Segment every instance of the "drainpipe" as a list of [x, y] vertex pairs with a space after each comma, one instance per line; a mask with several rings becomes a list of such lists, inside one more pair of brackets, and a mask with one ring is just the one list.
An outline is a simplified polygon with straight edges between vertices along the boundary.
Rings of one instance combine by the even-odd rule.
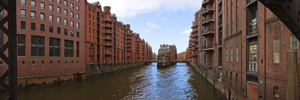
[[[265, 66], [264, 71], [264, 77], [265, 75], [264, 80], [264, 100], [266, 100], [266, 25], [264, 22], [264, 50], [265, 48], [264, 53], [264, 60], [265, 58], [264, 64], [264, 68]], [[266, 7], [264, 7], [264, 20], [266, 20]]]

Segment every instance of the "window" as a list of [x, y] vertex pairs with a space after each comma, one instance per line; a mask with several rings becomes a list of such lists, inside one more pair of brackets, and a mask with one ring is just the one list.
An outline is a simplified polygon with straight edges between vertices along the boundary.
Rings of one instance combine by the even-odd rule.
[[31, 18], [35, 18], [35, 11], [31, 11]]
[[79, 6], [76, 6], [76, 10], [79, 11]]
[[239, 18], [237, 18], [236, 21], [236, 30], [238, 33], [239, 29]]
[[52, 13], [53, 9], [53, 5], [49, 5], [49, 11], [51, 11]]
[[61, 2], [61, 0], [57, 0], [57, 3], [60, 4]]
[[43, 20], [45, 19], [45, 14], [43, 13], [40, 14], [40, 19]]
[[21, 0], [21, 5], [25, 5], [26, 3], [26, 1], [25, 0]]
[[237, 83], [238, 79], [238, 73], [236, 73], [236, 78], [235, 80]]
[[74, 27], [74, 23], [75, 22], [71, 21], [70, 22], [71, 27]]
[[31, 7], [36, 7], [36, 2], [33, 0], [31, 0]]
[[273, 89], [273, 93], [275, 97], [279, 97], [279, 87], [274, 86]]
[[293, 35], [291, 36], [290, 37], [290, 49], [292, 50], [296, 50], [298, 53], [298, 39]]
[[228, 62], [228, 49], [226, 49], [226, 62]]
[[65, 57], [73, 57], [73, 41], [67, 40], [65, 40], [64, 43], [64, 53]]
[[26, 29], [26, 22], [25, 21], [21, 21], [21, 29]]
[[17, 37], [17, 52], [18, 54], [16, 55], [21, 56], [25, 56], [25, 35], [22, 35], [18, 34]]
[[76, 55], [77, 53], [77, 57], [79, 57], [79, 42], [77, 40], [77, 46], [76, 46], [77, 48], [76, 53], [77, 51]]
[[76, 23], [76, 28], [79, 29], [79, 23]]
[[77, 3], [79, 3], [79, 0], [76, 0]]
[[64, 6], [68, 6], [68, 2], [65, 0], [64, 1]]
[[74, 16], [74, 12], [73, 14], [72, 10], [70, 14], [73, 19]]
[[52, 33], [53, 33], [53, 26], [51, 25], [49, 25], [49, 32]]
[[64, 15], [66, 15], [66, 17], [68, 13], [66, 9], [64, 11]]
[[31, 23], [31, 30], [36, 30], [36, 24], [35, 23]]
[[78, 31], [76, 35], [77, 35], [78, 38], [79, 36], [79, 32]]
[[40, 3], [40, 9], [45, 9], [45, 3], [41, 2], [43, 3]]
[[239, 52], [238, 47], [237, 45], [235, 52], [236, 50], [236, 55], [235, 53], [236, 58], [235, 56], [236, 62], [238, 62], [238, 57], [239, 59], [238, 55], [239, 57], [238, 50]]
[[61, 13], [61, 8], [59, 7], [57, 7], [57, 13]]
[[53, 22], [53, 15], [49, 15], [49, 21], [52, 22]]
[[230, 80], [232, 80], [232, 72], [230, 72]]
[[45, 24], [41, 24], [40, 27], [40, 31], [44, 32], [45, 30]]
[[61, 28], [59, 27], [57, 27], [57, 34], [61, 34]]
[[71, 8], [74, 8], [74, 4], [72, 2], [70, 5]]
[[64, 35], [68, 35], [68, 30], [66, 29], [64, 29]]
[[59, 17], [57, 17], [57, 23], [61, 23], [61, 20], [60, 22], [61, 18]]
[[68, 24], [68, 20], [66, 19], [64, 19], [64, 25], [68, 25], [67, 22]]
[[72, 38], [74, 35], [74, 31], [72, 30], [70, 31]]
[[76, 19], [79, 19], [79, 14], [76, 14]]
[[21, 10], [21, 17], [26, 17], [26, 10], [22, 9]]
[[255, 7], [251, 9], [250, 14], [250, 19], [251, 23], [250, 21], [250, 27], [249, 25], [250, 29], [250, 33], [248, 34], [256, 34], [258, 32], [257, 21], [257, 16], [258, 10], [257, 12], [257, 7]]
[[44, 56], [44, 37], [38, 36], [31, 36], [31, 56]]
[[49, 56], [54, 57], [59, 57], [60, 55], [60, 39], [56, 38], [50, 38], [49, 43]]
[[276, 63], [280, 63], [280, 38], [275, 38], [273, 41], [273, 62]]
[[230, 50], [230, 56], [231, 60], [229, 61], [233, 62], [233, 51], [231, 47]]
[[257, 46], [259, 45], [255, 44], [253, 44], [249, 46], [249, 51], [248, 49], [249, 53], [249, 71], [257, 72], [258, 71], [257, 58], [258, 60], [257, 50]]

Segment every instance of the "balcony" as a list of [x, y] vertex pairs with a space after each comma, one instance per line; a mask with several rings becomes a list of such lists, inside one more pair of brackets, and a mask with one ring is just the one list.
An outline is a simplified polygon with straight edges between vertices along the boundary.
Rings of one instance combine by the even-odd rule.
[[107, 47], [112, 47], [112, 43], [105, 43], [104, 45]]
[[112, 41], [112, 37], [110, 36], [106, 36], [105, 39], [105, 41]]
[[196, 24], [194, 25], [190, 28], [194, 28], [199, 26]]
[[205, 31], [203, 31], [202, 36], [209, 35], [210, 35], [214, 34], [214, 30], [212, 28], [211, 30]]
[[214, 19], [212, 18], [207, 18], [209, 19], [204, 19], [202, 23], [203, 26], [205, 26], [209, 24], [210, 23], [214, 23]]
[[204, 45], [203, 47], [202, 45], [202, 50], [207, 51], [213, 51], [214, 49], [212, 45]]
[[128, 33], [127, 36], [132, 36], [132, 35]]
[[194, 36], [191, 37], [193, 38], [198, 38], [198, 35], [194, 35]]
[[105, 22], [112, 23], [112, 20], [108, 18], [109, 19], [105, 18]]
[[202, 7], [205, 7], [209, 4], [213, 3], [214, 0], [203, 0], [202, 5]]
[[105, 56], [112, 56], [112, 52], [110, 51], [106, 51], [105, 54]]
[[110, 31], [105, 31], [105, 34], [112, 35], [112, 32]]
[[107, 28], [112, 29], [112, 25], [108, 24], [105, 24], [105, 28]]
[[127, 48], [131, 48], [132, 46], [131, 45], [127, 45]]
[[202, 14], [202, 16], [207, 16], [205, 15], [212, 14], [214, 12], [214, 8], [209, 8], [205, 10], [204, 10]]
[[129, 38], [128, 36], [127, 40], [131, 40], [130, 36]]
[[192, 34], [193, 34], [198, 32], [197, 28], [196, 30], [193, 30]]
[[131, 44], [131, 41], [127, 41], [127, 44]]

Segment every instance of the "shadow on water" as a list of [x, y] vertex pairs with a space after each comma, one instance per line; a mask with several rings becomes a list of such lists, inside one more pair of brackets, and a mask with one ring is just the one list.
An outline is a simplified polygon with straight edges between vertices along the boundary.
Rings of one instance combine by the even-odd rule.
[[[196, 71], [186, 65], [186, 63], [178, 63], [172, 66], [164, 68], [157, 68], [157, 63], [151, 63], [153, 64], [142, 67], [135, 68], [131, 70], [99, 78], [94, 80], [90, 80], [79, 83], [69, 84], [67, 85], [48, 88], [45, 88], [27, 91], [19, 91], [19, 100], [41, 100], [41, 98], [44, 100], [123, 100], [142, 99], [151, 100], [155, 99], [160, 100], [188, 100], [192, 99], [205, 100], [220, 100], [217, 95], [210, 90], [200, 78], [200, 77]], [[3, 95], [0, 95], [0, 100], [4, 99]]]

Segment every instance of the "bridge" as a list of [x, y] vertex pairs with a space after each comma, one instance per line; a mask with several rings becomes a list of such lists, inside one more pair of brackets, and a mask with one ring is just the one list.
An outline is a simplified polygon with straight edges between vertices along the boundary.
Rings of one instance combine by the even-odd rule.
[[[173, 62], [177, 63], [178, 62], [183, 62], [188, 63], [190, 61], [186, 60], [174, 60]], [[148, 63], [157, 62], [157, 60], [147, 60], [149, 61], [144, 61]]]
[[[258, 0], [259, 1], [272, 11], [289, 29], [299, 41], [300, 39], [300, 0]], [[257, 1], [256, 0], [252, 0], [255, 1]]]

